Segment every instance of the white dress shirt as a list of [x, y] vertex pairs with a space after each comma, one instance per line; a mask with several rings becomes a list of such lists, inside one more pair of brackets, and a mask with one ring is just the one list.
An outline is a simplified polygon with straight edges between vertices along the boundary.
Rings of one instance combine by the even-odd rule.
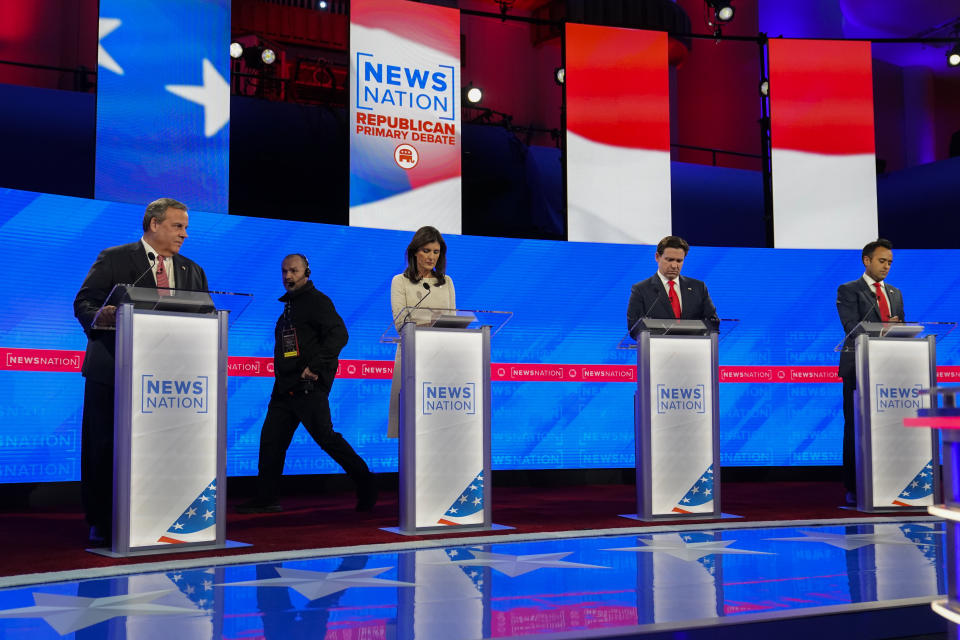
[[[877, 281], [866, 273], [864, 273], [862, 277], [867, 284], [871, 292], [876, 296], [876, 287], [874, 286]], [[892, 316], [892, 308], [886, 288], [886, 285], [882, 281], [880, 281], [882, 294], [887, 303], [887, 307]]]
[[[175, 281], [175, 270], [173, 267], [173, 263], [172, 256], [164, 256], [164, 268], [167, 273], [169, 285], [170, 290], [176, 288]], [[150, 246], [144, 238], [141, 238], [141, 242], [145, 249], [147, 254], [152, 253], [157, 257], [159, 257], [160, 253]], [[156, 259], [152, 265], [152, 269], [155, 282], [156, 280], [157, 270], [159, 266], [159, 259]]]
[[[668, 283], [671, 281], [667, 278], [658, 270], [657, 274], [661, 281], [667, 294], [667, 297], [669, 301], [669, 292], [670, 288]], [[683, 304], [682, 297], [680, 288], [679, 278], [673, 281], [675, 282], [675, 289], [680, 306], [682, 312]]]

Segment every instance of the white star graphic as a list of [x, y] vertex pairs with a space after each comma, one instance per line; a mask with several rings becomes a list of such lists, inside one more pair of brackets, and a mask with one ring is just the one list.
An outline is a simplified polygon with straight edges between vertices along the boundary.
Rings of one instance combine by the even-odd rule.
[[191, 507], [189, 509], [188, 507], [187, 515], [188, 517], [192, 517], [196, 515], [197, 511], [195, 508]]
[[99, 18], [98, 51], [98, 65], [103, 67], [119, 75], [123, 75], [124, 71], [121, 67], [104, 48], [100, 41], [122, 25], [122, 21], [115, 18]]
[[230, 98], [230, 89], [228, 84], [208, 59], [204, 58], [202, 66], [203, 85], [165, 85], [166, 90], [182, 98], [203, 106], [204, 110], [204, 132], [206, 137], [212, 137], [228, 123], [230, 118], [229, 108]]
[[179, 530], [183, 529], [183, 525], [180, 523], [178, 522], [174, 524], [174, 529]]
[[472, 559], [452, 561], [451, 564], [476, 566], [488, 566], [510, 577], [514, 577], [543, 568], [575, 568], [608, 569], [608, 567], [570, 562], [561, 560], [573, 552], [524, 555], [520, 556], [487, 552], [474, 549], [468, 550], [475, 557]]
[[913, 542], [907, 539], [901, 533], [857, 534], [846, 534], [824, 533], [808, 531], [802, 531], [803, 537], [777, 538], [770, 538], [770, 540], [808, 542], [820, 542], [846, 550], [853, 550], [862, 547], [877, 544], [915, 545], [926, 546], [925, 543]]
[[684, 561], [695, 561], [707, 556], [715, 554], [739, 554], [762, 555], [775, 555], [767, 552], [727, 548], [736, 540], [716, 540], [700, 542], [686, 542], [674, 533], [666, 536], [658, 536], [653, 539], [638, 539], [644, 546], [634, 547], [602, 549], [606, 551], [661, 552]]
[[312, 600], [353, 587], [372, 587], [417, 586], [413, 583], [389, 580], [374, 577], [392, 568], [390, 567], [377, 568], [334, 572], [322, 572], [284, 568], [276, 568], [280, 578], [274, 578], [222, 584], [217, 586], [227, 586], [290, 587], [308, 599]]
[[207, 520], [214, 517], [214, 513], [212, 511], [208, 510], [203, 514], [203, 518]]
[[178, 607], [151, 603], [155, 600], [176, 590], [162, 590], [151, 592], [94, 598], [44, 593], [33, 593], [35, 606], [0, 610], [0, 618], [42, 618], [59, 634], [64, 635], [116, 617], [144, 615], [201, 615], [205, 613], [193, 607]]

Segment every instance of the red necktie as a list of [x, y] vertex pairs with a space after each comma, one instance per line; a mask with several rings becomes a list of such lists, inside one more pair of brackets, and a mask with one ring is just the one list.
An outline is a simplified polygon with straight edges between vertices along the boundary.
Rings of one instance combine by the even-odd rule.
[[681, 318], [681, 308], [679, 298], [675, 289], [675, 280], [668, 280], [669, 290], [669, 298], [676, 319]]
[[157, 285], [159, 289], [158, 294], [162, 296], [170, 296], [168, 275], [164, 265], [165, 258], [161, 255], [158, 255], [157, 260], [157, 268], [156, 277]]
[[889, 322], [890, 318], [890, 310], [885, 296], [884, 296], [879, 282], [875, 282], [874, 286], [876, 290], [876, 294], [882, 322]]

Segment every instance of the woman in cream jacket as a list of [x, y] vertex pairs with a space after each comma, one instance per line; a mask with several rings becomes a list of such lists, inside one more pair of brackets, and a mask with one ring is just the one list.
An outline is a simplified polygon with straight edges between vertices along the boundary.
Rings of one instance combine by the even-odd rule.
[[[394, 276], [391, 285], [391, 304], [395, 324], [399, 330], [404, 322], [412, 320], [418, 324], [429, 324], [432, 316], [430, 309], [456, 309], [454, 282], [445, 272], [446, 262], [446, 245], [439, 231], [430, 225], [418, 229], [406, 250], [407, 267], [403, 273]], [[388, 437], [398, 437], [401, 360], [400, 346], [398, 345], [395, 359], [390, 396], [388, 430]], [[417, 310], [411, 311], [404, 308], [415, 306]]]

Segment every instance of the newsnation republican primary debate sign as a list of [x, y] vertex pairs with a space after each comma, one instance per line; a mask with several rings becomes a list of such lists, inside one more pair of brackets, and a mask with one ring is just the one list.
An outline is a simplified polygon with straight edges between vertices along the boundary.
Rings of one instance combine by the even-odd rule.
[[428, 223], [447, 233], [461, 232], [460, 89], [460, 23], [458, 10], [400, 0], [355, 0], [351, 3], [350, 168], [350, 225], [412, 230]]

